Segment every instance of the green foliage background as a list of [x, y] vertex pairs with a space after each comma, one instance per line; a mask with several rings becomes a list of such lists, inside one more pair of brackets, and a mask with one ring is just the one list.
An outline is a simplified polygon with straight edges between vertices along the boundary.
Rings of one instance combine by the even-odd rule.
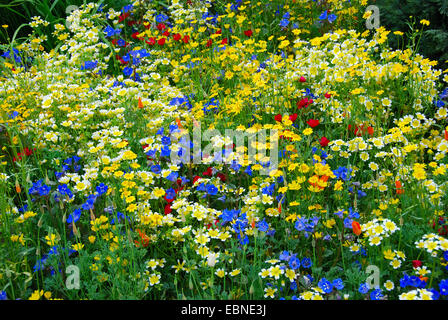
[[[8, 25], [7, 36], [3, 33], [0, 33], [0, 42], [4, 42], [14, 37], [14, 34], [19, 27], [24, 24], [28, 24], [33, 16], [39, 16], [53, 25], [58, 22], [63, 24], [67, 15], [68, 15], [67, 8], [70, 6], [79, 6], [86, 3], [92, 2], [92, 0], [0, 0], [0, 25]], [[95, 2], [103, 3], [108, 8], [113, 8], [118, 10], [131, 1], [127, 0], [100, 0]], [[15, 39], [24, 38], [33, 30], [28, 26], [24, 26], [18, 31]], [[51, 31], [50, 29], [47, 35], [50, 40], [51, 38]], [[47, 43], [51, 46], [52, 40]]]
[[[425, 30], [419, 44], [419, 50], [421, 54], [433, 60], [438, 60], [439, 64], [436, 68], [448, 68], [448, 0], [376, 0], [374, 4], [380, 8], [380, 15], [381, 25], [392, 31], [410, 32], [409, 22], [412, 20], [410, 16], [414, 18], [417, 23], [416, 27], [420, 28], [419, 20], [424, 19], [430, 21], [430, 26], [425, 26]], [[391, 40], [391, 46], [397, 48], [399, 44], [398, 37], [394, 36]]]

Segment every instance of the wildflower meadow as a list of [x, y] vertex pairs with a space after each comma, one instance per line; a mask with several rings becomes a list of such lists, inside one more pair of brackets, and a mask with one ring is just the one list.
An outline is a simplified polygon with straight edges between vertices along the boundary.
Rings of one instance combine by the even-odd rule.
[[[391, 31], [382, 26], [375, 5], [366, 0], [338, 1], [285, 0], [281, 1], [130, 0], [118, 9], [103, 1], [72, 5], [66, 14], [49, 19], [37, 15], [13, 32], [1, 20], [0, 66], [0, 300], [104, 299], [173, 300], [442, 300], [448, 299], [448, 72], [418, 52], [423, 33], [432, 21], [409, 16], [407, 32]], [[21, 27], [32, 30], [26, 37], [18, 37]], [[393, 36], [399, 48], [393, 50], [388, 41]]]

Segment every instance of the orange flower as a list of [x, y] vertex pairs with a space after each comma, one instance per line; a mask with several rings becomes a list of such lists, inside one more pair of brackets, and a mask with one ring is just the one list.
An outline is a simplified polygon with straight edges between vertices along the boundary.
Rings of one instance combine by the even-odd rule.
[[358, 236], [360, 235], [362, 231], [361, 228], [360, 224], [356, 221], [353, 221], [352, 224], [352, 228], [354, 233]]
[[143, 246], [144, 247], [148, 247], [149, 245], [149, 238], [144, 231], [139, 230], [141, 229], [136, 229], [136, 230], [139, 234], [141, 241], [139, 241], [135, 240], [134, 243], [135, 243], [137, 247]]
[[447, 129], [445, 129], [444, 134], [445, 141], [446, 139], [448, 142], [448, 133]]
[[401, 181], [397, 180], [398, 181], [395, 181], [396, 190], [396, 194], [402, 194], [404, 193], [404, 189], [403, 189]]
[[18, 182], [16, 180], [15, 187], [17, 193], [21, 193], [21, 188]]
[[141, 98], [139, 98], [138, 101], [138, 108], [141, 109], [145, 106], [143, 104]]

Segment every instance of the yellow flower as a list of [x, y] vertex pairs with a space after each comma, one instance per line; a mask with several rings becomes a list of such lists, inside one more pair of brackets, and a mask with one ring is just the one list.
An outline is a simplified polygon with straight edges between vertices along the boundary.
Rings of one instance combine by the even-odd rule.
[[427, 20], [425, 19], [423, 19], [419, 22], [423, 25], [429, 26], [430, 24], [431, 23]]
[[47, 241], [46, 243], [50, 246], [54, 246], [57, 242], [56, 235], [54, 234], [50, 234], [45, 237], [45, 238]]
[[80, 243], [76, 243], [78, 244], [75, 244], [72, 246], [74, 250], [79, 251], [82, 249], [83, 249], [84, 245], [85, 244]]
[[42, 290], [38, 291], [40, 290], [35, 290], [29, 298], [28, 300], [39, 300], [42, 296], [44, 293], [44, 291]]
[[313, 133], [313, 129], [311, 128], [306, 128], [302, 133], [307, 136], [312, 134]]

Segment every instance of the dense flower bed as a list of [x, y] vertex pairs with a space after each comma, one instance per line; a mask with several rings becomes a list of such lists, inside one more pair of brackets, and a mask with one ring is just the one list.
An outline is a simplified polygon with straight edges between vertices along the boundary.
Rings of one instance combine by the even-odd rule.
[[[410, 48], [394, 52], [387, 46], [388, 30], [362, 30], [366, 1], [238, 1], [231, 3], [173, 0], [164, 7], [156, 2], [136, 1], [119, 12], [91, 3], [71, 13], [65, 24], [49, 25], [37, 16], [31, 23], [35, 31], [24, 44], [7, 47], [1, 58], [0, 179], [0, 297], [11, 299], [184, 299], [444, 299], [448, 294], [447, 154], [448, 145], [446, 73]], [[53, 51], [43, 51], [44, 28], [53, 28], [59, 43]], [[71, 267], [79, 271], [79, 287], [73, 288]], [[238, 147], [238, 139], [247, 135], [249, 144]], [[267, 140], [250, 140], [267, 132]]]

